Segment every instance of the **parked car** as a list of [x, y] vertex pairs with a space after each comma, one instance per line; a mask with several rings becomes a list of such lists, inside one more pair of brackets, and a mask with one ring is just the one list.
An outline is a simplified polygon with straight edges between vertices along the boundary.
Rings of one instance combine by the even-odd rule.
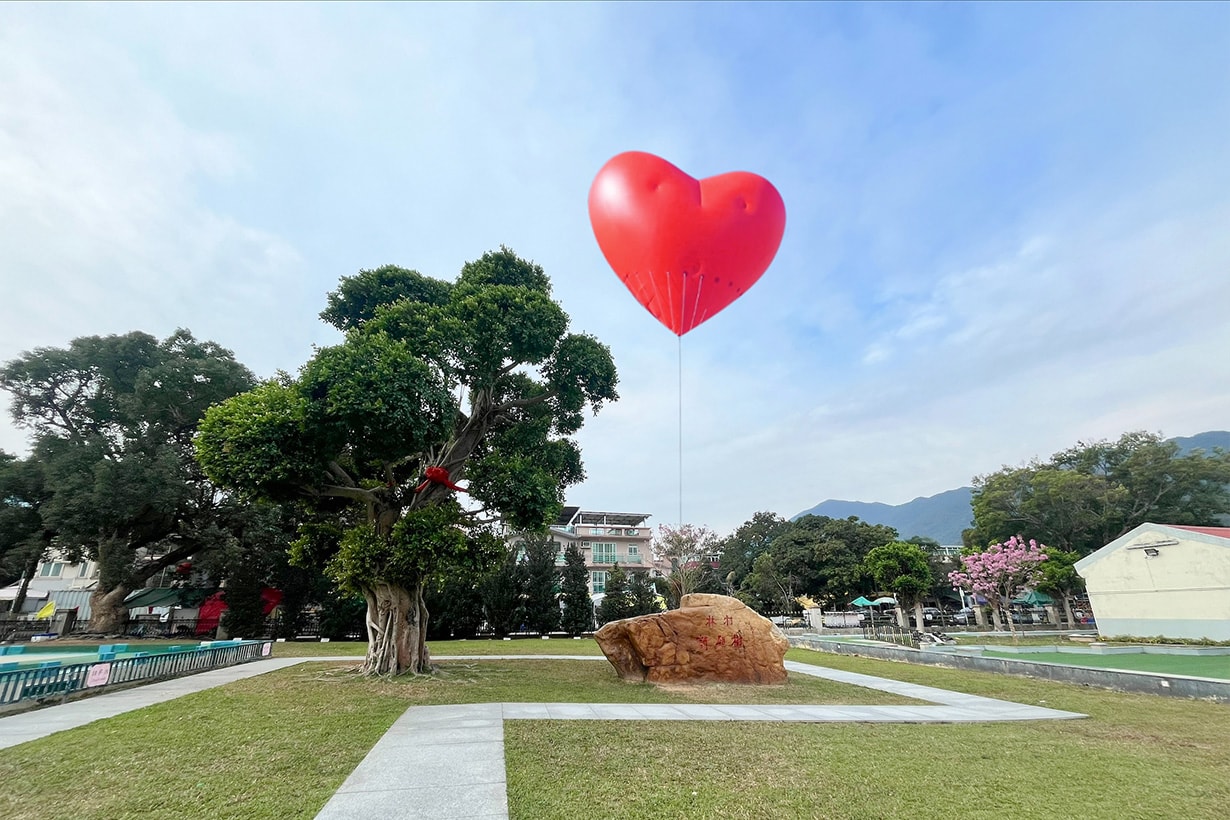
[[969, 607], [963, 607], [947, 616], [948, 623], [955, 624], [966, 625], [977, 622], [973, 609]]
[[936, 624], [942, 623], [944, 613], [939, 609], [935, 607], [923, 607], [923, 617], [925, 622], [929, 624], [933, 623]]

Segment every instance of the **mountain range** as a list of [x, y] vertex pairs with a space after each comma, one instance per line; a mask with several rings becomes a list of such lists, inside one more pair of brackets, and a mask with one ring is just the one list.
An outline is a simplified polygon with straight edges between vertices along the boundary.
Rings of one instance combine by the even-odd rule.
[[[793, 516], [791, 520], [810, 514], [835, 518], [855, 516], [869, 523], [894, 527], [902, 537], [923, 536], [931, 538], [943, 545], [961, 545], [961, 531], [972, 526], [971, 487], [965, 486], [926, 497], [920, 497], [904, 504], [890, 505], [884, 503], [838, 500], [826, 500]], [[1198, 449], [1210, 452], [1216, 447], [1230, 452], [1230, 431], [1209, 431], [1188, 437], [1176, 437], [1169, 440], [1179, 445], [1181, 455]]]

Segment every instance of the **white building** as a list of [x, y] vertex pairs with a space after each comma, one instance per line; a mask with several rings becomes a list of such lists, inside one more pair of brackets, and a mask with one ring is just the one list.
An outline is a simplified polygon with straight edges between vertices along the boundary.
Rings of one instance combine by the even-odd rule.
[[1099, 632], [1106, 636], [1161, 637], [1230, 641], [1230, 527], [1198, 527], [1145, 523], [1077, 562], [1074, 567], [1084, 580]]
[[617, 563], [627, 571], [651, 571], [652, 563], [649, 546], [652, 539], [651, 529], [645, 524], [650, 514], [588, 511], [574, 506], [567, 506], [549, 530], [550, 537], [559, 544], [557, 565], [563, 566], [565, 549], [574, 542], [579, 546], [589, 572], [590, 595], [604, 595], [606, 582], [613, 564]]
[[[98, 569], [96, 563], [87, 559], [77, 565], [54, 555], [40, 561], [28, 585], [25, 602], [21, 614], [36, 612], [50, 600], [54, 600], [60, 608], [80, 607], [82, 601], [88, 601], [88, 593], [96, 586]], [[19, 581], [7, 587], [0, 588], [0, 611], [10, 610], [22, 583]], [[89, 610], [87, 602], [83, 617], [88, 617]], [[74, 594], [57, 594], [69, 592]]]

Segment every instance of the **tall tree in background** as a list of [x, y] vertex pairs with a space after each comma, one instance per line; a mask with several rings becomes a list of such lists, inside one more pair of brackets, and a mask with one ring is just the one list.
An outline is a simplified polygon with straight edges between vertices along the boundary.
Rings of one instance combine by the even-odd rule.
[[682, 596], [716, 586], [714, 563], [719, 551], [719, 540], [715, 533], [705, 526], [686, 524], [676, 527], [664, 524], [659, 527], [651, 548], [657, 557], [669, 561], [670, 571], [666, 578], [670, 592], [669, 608], [678, 608]]
[[13, 420], [34, 433], [33, 460], [39, 462], [49, 497], [39, 510], [45, 532], [53, 532], [56, 548], [68, 561], [95, 560], [99, 567], [99, 583], [91, 598], [91, 630], [102, 633], [120, 629], [128, 614], [123, 599], [154, 575], [190, 556], [222, 545], [228, 536], [218, 519], [233, 502], [207, 481], [193, 458], [192, 441], [205, 408], [251, 387], [254, 378], [230, 353], [212, 342], [198, 342], [187, 330], [179, 330], [162, 342], [145, 333], [75, 339], [66, 349], [40, 348], [0, 368], [0, 386], [11, 393]]
[[651, 614], [661, 611], [660, 600], [656, 589], [649, 579], [648, 573], [643, 571], [639, 572], [629, 572], [628, 593], [630, 601], [630, 610], [629, 617]]
[[478, 586], [488, 626], [498, 638], [515, 632], [523, 621], [524, 609], [523, 593], [524, 589], [524, 564], [519, 560], [517, 548], [510, 548], [505, 551], [502, 561], [489, 571]]
[[[549, 280], [541, 268], [502, 248], [464, 266], [455, 284], [392, 266], [346, 278], [330, 297], [322, 318], [347, 333], [344, 343], [318, 351], [295, 378], [268, 382], [209, 411], [196, 444], [205, 472], [219, 483], [271, 499], [298, 499], [335, 515], [343, 531], [333, 555], [316, 554], [339, 582], [361, 593], [367, 602], [368, 653], [363, 668], [367, 674], [428, 672], [426, 588], [452, 565], [498, 552], [498, 541], [486, 526], [500, 519], [515, 529], [538, 529], [558, 513], [566, 487], [583, 479], [579, 448], [569, 437], [582, 427], [585, 411], [616, 399], [616, 372], [608, 349], [590, 336], [567, 333], [568, 317], [552, 298]], [[465, 479], [476, 508], [464, 509], [456, 500], [455, 482]]]
[[760, 565], [753, 563], [753, 573], [741, 584], [745, 593], [764, 588], [766, 578], [781, 589], [778, 598], [784, 602], [801, 594], [809, 595], [823, 606], [839, 605], [870, 590], [871, 580], [863, 564], [864, 558], [874, 548], [898, 539], [896, 530], [888, 526], [868, 524], [853, 516], [845, 519], [835, 519], [824, 516], [806, 515], [794, 521], [771, 542], [769, 549], [758, 558]]
[[[927, 553], [917, 545], [899, 540], [871, 549], [864, 560], [864, 566], [879, 588], [890, 593], [898, 602], [899, 612], [913, 607], [917, 629], [922, 630], [924, 626], [922, 603], [932, 586], [932, 576]], [[907, 627], [907, 623], [901, 621], [900, 626]]]
[[753, 563], [757, 557], [767, 551], [775, 538], [789, 528], [790, 523], [775, 513], [762, 511], [757, 513], [720, 544], [720, 555], [718, 573], [730, 595], [739, 588], [743, 580], [752, 570]]
[[568, 634], [575, 637], [594, 629], [594, 605], [589, 589], [589, 572], [585, 563], [583, 554], [576, 543], [570, 543], [565, 550], [565, 563], [561, 584], [561, 628]]
[[627, 573], [615, 562], [609, 572], [602, 600], [599, 605], [597, 619], [600, 626], [613, 621], [623, 619], [632, 616], [632, 601], [629, 593]]
[[38, 563], [47, 551], [54, 533], [43, 520], [40, 510], [51, 497], [45, 485], [41, 464], [33, 459], [21, 459], [0, 450], [0, 586], [6, 586], [16, 580], [21, 582], [13, 603], [13, 612], [20, 612], [26, 599], [29, 583], [37, 569]]
[[975, 548], [1027, 531], [1055, 547], [1085, 556], [1145, 522], [1209, 526], [1219, 524], [1219, 516], [1230, 512], [1230, 454], [1217, 450], [1210, 454], [1199, 451], [1180, 456], [1178, 445], [1146, 432], [1131, 432], [1112, 442], [1082, 443], [1053, 455], [1050, 460], [1016, 468], [1006, 467], [997, 472], [975, 478], [972, 502], [975, 526], [967, 542]]
[[524, 582], [524, 620], [529, 629], [542, 635], [546, 635], [557, 630], [560, 624], [560, 608], [559, 603], [561, 572], [556, 562], [560, 544], [547, 536], [539, 534], [527, 534], [521, 544], [524, 554], [523, 578]]

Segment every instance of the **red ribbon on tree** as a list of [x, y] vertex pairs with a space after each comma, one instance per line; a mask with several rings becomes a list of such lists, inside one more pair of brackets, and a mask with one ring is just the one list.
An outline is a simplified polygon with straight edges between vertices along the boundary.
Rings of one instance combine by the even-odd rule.
[[451, 482], [449, 473], [447, 469], [437, 466], [427, 467], [425, 471], [426, 478], [415, 490], [416, 493], [423, 491], [429, 484], [434, 483], [441, 484], [453, 490], [461, 492], [468, 492], [463, 488]]

